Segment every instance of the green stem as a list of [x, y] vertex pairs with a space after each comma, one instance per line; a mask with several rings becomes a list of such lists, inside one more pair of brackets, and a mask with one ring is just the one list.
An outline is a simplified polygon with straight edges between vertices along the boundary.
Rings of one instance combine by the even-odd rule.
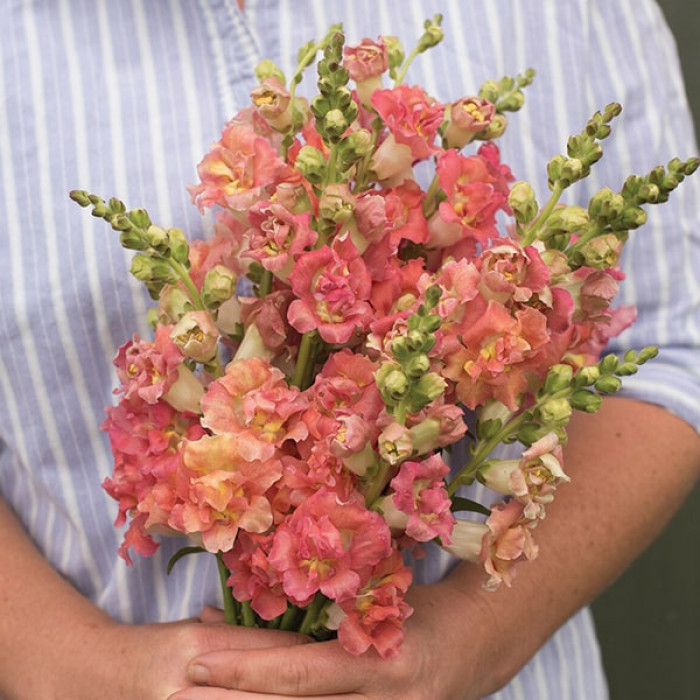
[[293, 605], [290, 605], [282, 616], [279, 625], [279, 630], [292, 631], [296, 629], [296, 624], [299, 614], [299, 608]]
[[336, 176], [338, 153], [338, 144], [330, 144], [329, 155], [325, 181], [325, 185], [334, 184], [336, 181]]
[[429, 219], [436, 210], [437, 206], [435, 200], [440, 189], [438, 174], [436, 172], [426, 192], [426, 195], [422, 207], [425, 218]]
[[227, 581], [230, 575], [229, 571], [223, 560], [221, 552], [217, 552], [216, 556], [219, 575], [223, 596], [224, 611], [226, 623], [234, 625], [238, 624], [238, 617], [237, 604], [233, 596], [231, 588], [227, 585]]
[[304, 617], [298, 631], [302, 634], [308, 635], [312, 633], [314, 626], [318, 623], [318, 618], [323, 608], [327, 601], [327, 598], [319, 592], [317, 592], [313, 600], [306, 610]]
[[315, 341], [316, 335], [316, 331], [311, 331], [306, 333], [302, 336], [292, 381], [292, 385], [302, 389], [306, 388], [305, 385], [309, 372], [309, 366], [314, 360], [315, 351], [316, 345]]
[[399, 73], [396, 78], [394, 84], [394, 88], [402, 83], [404, 79], [408, 69], [413, 61], [417, 56], [420, 52], [417, 46], [408, 56], [404, 62]]
[[261, 298], [266, 296], [272, 291], [273, 275], [270, 270], [265, 270], [262, 276], [259, 286], [259, 294]]
[[252, 609], [250, 601], [242, 601], [240, 604], [241, 618], [241, 622], [243, 626], [248, 628], [257, 627], [257, 623], [256, 619], [255, 614]]
[[544, 208], [529, 228], [524, 238], [521, 242], [521, 245], [526, 246], [531, 244], [535, 241], [536, 234], [540, 228], [544, 225], [547, 219], [552, 212], [559, 200], [563, 192], [563, 189], [560, 184], [556, 183], [553, 188], [552, 195]]
[[189, 274], [187, 268], [181, 263], [170, 258], [164, 258], [177, 274], [188, 293], [196, 309], [203, 310], [204, 306], [199, 293]]

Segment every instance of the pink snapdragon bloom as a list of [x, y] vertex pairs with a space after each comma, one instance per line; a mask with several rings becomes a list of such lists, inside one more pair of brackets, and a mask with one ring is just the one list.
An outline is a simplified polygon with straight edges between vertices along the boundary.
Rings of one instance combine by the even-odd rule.
[[288, 288], [273, 291], [261, 298], [257, 297], [245, 297], [240, 300], [240, 320], [247, 329], [252, 323], [257, 327], [265, 347], [269, 349], [278, 357], [292, 357], [297, 351], [300, 335], [288, 325], [287, 318], [289, 305], [295, 296]]
[[204, 310], [187, 311], [172, 328], [169, 336], [184, 355], [198, 363], [207, 363], [212, 361], [218, 353], [219, 332], [210, 313]]
[[496, 108], [494, 104], [485, 98], [477, 97], [464, 97], [452, 103], [446, 110], [447, 124], [444, 135], [445, 142], [447, 147], [460, 149], [465, 145], [473, 140], [475, 135], [485, 130], [491, 123], [496, 113]]
[[488, 531], [484, 537], [480, 560], [490, 577], [484, 587], [488, 590], [497, 590], [503, 583], [510, 588], [515, 573], [514, 564], [522, 559], [531, 560], [535, 559], [538, 553], [538, 548], [533, 539], [532, 530], [536, 521], [532, 521], [524, 517], [524, 506], [516, 500], [512, 500], [505, 504], [497, 504], [493, 506], [491, 514], [487, 520]]
[[359, 44], [351, 46], [345, 46], [343, 52], [343, 66], [348, 72], [351, 79], [357, 83], [361, 83], [368, 80], [382, 75], [388, 68], [388, 50], [383, 38], [379, 37], [376, 42], [368, 38], [363, 38]]
[[425, 542], [438, 537], [446, 544], [450, 544], [450, 537], [455, 520], [450, 510], [451, 502], [444, 485], [444, 476], [449, 473], [449, 468], [439, 454], [434, 454], [421, 461], [404, 461], [398, 473], [389, 484], [394, 491], [392, 499], [394, 506], [399, 510], [408, 515], [408, 519], [405, 530], [407, 535], [419, 542]]
[[299, 255], [295, 267], [289, 277], [294, 292], [298, 298], [290, 303], [288, 319], [293, 328], [302, 333], [317, 329], [323, 340], [330, 343], [347, 343], [356, 332], [366, 332], [373, 317], [373, 311], [368, 301], [371, 288], [371, 280], [365, 264], [350, 238], [334, 239], [332, 246], [325, 246]]
[[518, 408], [518, 397], [528, 387], [528, 372], [541, 372], [538, 352], [548, 344], [550, 339], [545, 316], [531, 307], [520, 309], [513, 315], [498, 302], [490, 301], [483, 314], [466, 327], [462, 336], [462, 347], [446, 357], [444, 376], [455, 381], [457, 398], [472, 410], [492, 398], [499, 400], [512, 410]]
[[361, 103], [366, 107], [370, 106], [372, 93], [382, 88], [382, 74], [388, 70], [388, 50], [383, 38], [379, 37], [377, 41], [365, 38], [357, 45], [344, 47], [344, 54], [343, 65], [348, 71], [350, 78], [356, 83], [356, 90]]
[[247, 216], [252, 228], [248, 233], [249, 239], [249, 247], [241, 256], [256, 259], [265, 269], [275, 272], [282, 280], [286, 279], [292, 267], [295, 256], [316, 243], [317, 235], [310, 227], [310, 213], [297, 215], [293, 214], [280, 204], [262, 200], [251, 207]]
[[289, 387], [282, 372], [261, 358], [254, 357], [244, 360], [234, 360], [227, 365], [223, 376], [211, 383], [201, 401], [203, 415], [202, 424], [216, 434], [236, 434], [240, 440], [256, 444], [261, 453], [255, 459], [263, 459], [271, 457], [275, 447], [279, 447], [286, 440], [297, 440], [305, 438], [307, 433], [306, 426], [297, 418], [307, 406], [307, 400], [296, 387]]
[[181, 486], [182, 503], [173, 507], [169, 522], [172, 528], [191, 536], [199, 533], [204, 548], [213, 553], [230, 551], [234, 543], [239, 529], [257, 533], [265, 532], [273, 523], [272, 509], [265, 492], [282, 476], [282, 465], [278, 459], [252, 459], [241, 452], [238, 436], [230, 434], [207, 436], [186, 444], [183, 455], [184, 464], [192, 473], [187, 483]]
[[284, 131], [292, 124], [291, 95], [279, 78], [275, 76], [269, 76], [251, 91], [251, 99], [261, 117], [276, 131]]
[[107, 408], [107, 417], [101, 427], [108, 433], [114, 459], [113, 475], [101, 484], [106, 492], [120, 504], [115, 526], [120, 527], [126, 523], [128, 516], [131, 520], [118, 554], [128, 563], [132, 563], [128, 551], [130, 547], [143, 557], [152, 555], [158, 546], [148, 532], [149, 528], [167, 524], [170, 512], [177, 501], [176, 486], [177, 475], [182, 466], [182, 447], [187, 440], [198, 440], [205, 433], [196, 414], [179, 413], [163, 400], [150, 404], [135, 396], [131, 399], [122, 398], [117, 405]]
[[171, 326], [163, 325], [157, 328], [154, 342], [144, 341], [136, 334], [128, 341], [120, 347], [114, 361], [118, 377], [123, 385], [114, 393], [121, 393], [128, 399], [137, 396], [148, 403], [153, 404], [166, 395], [179, 377], [178, 369], [184, 359], [183, 354], [170, 337]]
[[269, 564], [268, 557], [273, 537], [272, 533], [260, 534], [240, 531], [233, 548], [223, 555], [223, 561], [232, 573], [227, 583], [233, 590], [235, 599], [239, 601], [251, 601], [251, 608], [265, 620], [271, 620], [285, 612], [289, 601], [284, 593], [278, 572]]
[[545, 518], [545, 506], [553, 501], [556, 489], [559, 484], [570, 480], [563, 470], [563, 451], [556, 433], [549, 433], [535, 442], [532, 446], [524, 451], [520, 460], [501, 460], [493, 463], [480, 473], [484, 483], [487, 487], [506, 495], [513, 495], [524, 507], [523, 516], [532, 520]]
[[371, 97], [371, 103], [386, 125], [397, 143], [409, 147], [411, 156], [413, 162], [425, 159], [438, 151], [435, 141], [437, 131], [443, 120], [444, 107], [432, 98], [420, 87], [412, 87], [402, 84], [391, 90], [376, 90]]
[[285, 593], [296, 604], [305, 606], [318, 590], [331, 599], [340, 599], [357, 594], [363, 582], [358, 572], [366, 567], [373, 567], [392, 553], [391, 536], [385, 521], [379, 514], [366, 508], [362, 497], [356, 493], [346, 501], [341, 501], [335, 493], [322, 488], [302, 503], [275, 530], [269, 561], [280, 572]]
[[551, 306], [551, 297], [547, 288], [551, 275], [550, 269], [533, 246], [528, 246], [524, 249], [515, 241], [508, 239], [503, 240], [483, 251], [475, 263], [481, 274], [481, 292], [485, 299], [494, 299], [505, 306], [511, 303], [522, 304], [531, 301], [543, 301]]
[[239, 211], [247, 210], [256, 200], [263, 198], [265, 192], [288, 175], [288, 167], [267, 139], [260, 136], [250, 127], [233, 122], [226, 125], [220, 140], [213, 145], [210, 151], [198, 165], [198, 172], [201, 182], [189, 188], [192, 200], [202, 210], [217, 205]]
[[360, 571], [361, 578], [365, 581], [356, 595], [338, 600], [337, 605], [340, 610], [340, 620], [337, 626], [339, 642], [344, 649], [352, 654], [358, 655], [363, 653], [373, 646], [382, 658], [391, 658], [396, 657], [404, 637], [404, 623], [414, 610], [405, 602], [404, 597], [411, 583], [412, 575], [410, 568], [404, 565], [401, 555], [395, 550], [390, 556], [380, 561], [375, 567]]

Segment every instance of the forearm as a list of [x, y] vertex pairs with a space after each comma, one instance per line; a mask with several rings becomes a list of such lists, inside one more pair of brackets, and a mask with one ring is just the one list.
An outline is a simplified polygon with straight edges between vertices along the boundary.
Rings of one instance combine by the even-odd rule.
[[512, 588], [490, 593], [479, 589], [484, 575], [475, 566], [461, 565], [445, 583], [458, 595], [466, 596], [465, 608], [482, 631], [479, 643], [485, 645], [480, 666], [495, 672], [487, 692], [494, 690], [512, 677], [567, 618], [598, 595], [635, 559], [662, 530], [692, 488], [700, 472], [700, 438], [692, 428], [663, 409], [634, 401], [610, 398], [596, 415], [577, 414], [570, 425], [570, 439], [566, 451], [566, 470], [572, 479], [571, 483], [560, 487], [545, 519], [534, 532], [541, 551], [537, 560], [519, 566]]
[[47, 688], [62, 681], [54, 676], [60, 671], [74, 676], [76, 671], [59, 662], [58, 655], [72, 648], [90, 651], [83, 638], [97, 627], [113, 624], [106, 615], [81, 595], [48, 564], [34, 546], [7, 505], [0, 501], [0, 695], [10, 697], [47, 697]]

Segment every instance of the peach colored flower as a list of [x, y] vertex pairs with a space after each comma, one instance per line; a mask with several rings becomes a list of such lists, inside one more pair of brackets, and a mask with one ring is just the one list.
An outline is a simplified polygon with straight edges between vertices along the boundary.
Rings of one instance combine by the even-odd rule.
[[255, 259], [266, 269], [274, 272], [282, 279], [286, 279], [292, 267], [295, 256], [316, 243], [317, 235], [310, 227], [310, 213], [294, 215], [281, 205], [274, 202], [260, 201], [253, 205], [246, 216], [252, 227], [248, 232], [249, 241], [248, 248], [241, 256]]
[[332, 246], [325, 246], [299, 255], [295, 267], [289, 277], [294, 292], [298, 298], [290, 304], [288, 318], [293, 328], [302, 333], [317, 329], [322, 339], [330, 343], [347, 343], [355, 333], [366, 332], [373, 317], [372, 309], [368, 301], [371, 288], [371, 280], [364, 262], [350, 238], [340, 240], [336, 238]]
[[390, 90], [376, 90], [371, 97], [371, 103], [386, 125], [397, 144], [408, 146], [413, 162], [425, 159], [438, 151], [435, 141], [437, 130], [443, 119], [444, 107], [432, 98], [420, 87], [411, 87], [404, 84]]
[[513, 495], [524, 507], [524, 517], [528, 519], [541, 519], [545, 517], [545, 506], [553, 501], [556, 488], [559, 484], [570, 480], [563, 470], [563, 452], [556, 433], [549, 433], [535, 442], [532, 446], [525, 450], [519, 460], [501, 460], [493, 463], [479, 474], [487, 487], [506, 495]]
[[196, 441], [188, 442], [183, 453], [184, 464], [192, 474], [186, 484], [181, 485], [182, 503], [173, 507], [168, 524], [174, 529], [189, 535], [200, 534], [203, 545], [209, 552], [227, 551], [232, 548], [239, 528], [251, 532], [265, 532], [273, 523], [272, 509], [265, 492], [282, 476], [282, 466], [280, 460], [252, 457], [241, 450], [241, 444], [236, 434], [206, 435]]
[[450, 537], [455, 520], [450, 509], [451, 503], [445, 488], [444, 476], [449, 473], [449, 468], [439, 454], [434, 454], [421, 461], [406, 461], [402, 463], [398, 473], [389, 484], [394, 491], [393, 503], [397, 509], [408, 515], [405, 533], [416, 541], [423, 542], [440, 537], [441, 541], [448, 545], [451, 541]]
[[392, 553], [390, 530], [380, 515], [366, 508], [362, 497], [356, 493], [346, 501], [341, 501], [336, 493], [321, 489], [302, 503], [275, 530], [269, 561], [280, 572], [285, 593], [296, 604], [305, 605], [319, 590], [329, 598], [340, 599], [355, 595], [363, 584], [359, 572], [365, 567], [373, 567]]
[[262, 459], [271, 456], [272, 452], [286, 440], [296, 440], [306, 438], [307, 428], [297, 418], [306, 407], [307, 401], [297, 388], [288, 386], [283, 373], [261, 358], [253, 357], [245, 360], [234, 360], [227, 365], [223, 376], [211, 383], [201, 401], [203, 415], [202, 424], [216, 434], [236, 434], [239, 440], [244, 438], [252, 443], [259, 443]]
[[497, 590], [503, 583], [510, 588], [514, 575], [514, 565], [518, 560], [534, 560], [538, 553], [538, 548], [533, 539], [532, 530], [536, 521], [532, 521], [524, 517], [524, 506], [516, 500], [512, 500], [505, 504], [493, 505], [491, 514], [487, 520], [488, 531], [484, 537], [480, 560], [490, 577], [484, 587], [489, 590]]
[[157, 328], [154, 342], [144, 341], [136, 334], [127, 342], [120, 347], [114, 361], [118, 377], [123, 384], [115, 393], [122, 393], [126, 399], [138, 396], [148, 403], [154, 404], [165, 394], [178, 379], [178, 368], [185, 358], [170, 337], [171, 326], [162, 325]]
[[499, 400], [512, 410], [517, 408], [518, 398], [528, 385], [528, 372], [543, 372], [539, 362], [538, 351], [549, 343], [550, 335], [547, 329], [545, 316], [533, 308], [525, 307], [513, 315], [500, 304], [490, 301], [483, 314], [466, 327], [462, 336], [462, 347], [446, 357], [445, 376], [456, 382], [456, 397], [472, 410], [492, 398]]
[[362, 654], [373, 645], [382, 658], [391, 658], [397, 655], [404, 637], [404, 623], [414, 610], [405, 602], [404, 597], [411, 583], [412, 578], [411, 569], [404, 565], [402, 557], [396, 550], [390, 556], [382, 560], [374, 567], [360, 571], [361, 578], [365, 581], [356, 595], [340, 599], [337, 604], [341, 611], [340, 620], [337, 626], [339, 640], [343, 648], [353, 654]]
[[446, 110], [446, 118], [447, 124], [444, 135], [444, 140], [446, 147], [460, 149], [472, 140], [476, 134], [485, 130], [492, 121], [496, 113], [496, 106], [487, 99], [479, 97], [464, 97], [450, 104]]
[[211, 149], [198, 166], [200, 183], [189, 188], [193, 201], [202, 210], [217, 205], [239, 211], [244, 211], [259, 199], [263, 198], [264, 193], [286, 177], [288, 167], [267, 139], [260, 136], [249, 126], [233, 123], [229, 123], [225, 128], [219, 141], [214, 144]]

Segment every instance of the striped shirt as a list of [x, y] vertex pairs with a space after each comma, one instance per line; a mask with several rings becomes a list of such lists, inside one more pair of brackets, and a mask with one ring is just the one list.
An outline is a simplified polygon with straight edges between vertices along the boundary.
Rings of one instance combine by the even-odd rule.
[[[206, 235], [207, 225], [189, 201], [186, 185], [195, 181], [195, 166], [228, 118], [248, 103], [257, 61], [268, 56], [291, 76], [298, 47], [342, 20], [349, 43], [380, 34], [397, 34], [409, 50], [421, 32], [423, 19], [444, 13], [444, 44], [422, 56], [412, 65], [407, 79], [445, 102], [476, 91], [483, 80], [535, 68], [538, 76], [527, 92], [529, 106], [514, 116], [501, 144], [502, 155], [519, 179], [529, 180], [546, 200], [546, 163], [596, 110], [615, 100], [625, 106], [592, 177], [574, 191], [582, 204], [603, 184], [618, 190], [628, 172], [644, 173], [675, 155], [687, 158], [696, 149], [673, 41], [653, 0], [468, 0], [248, 0], [243, 14], [232, 0], [6, 0], [0, 46], [0, 261], [0, 489], [48, 560], [91, 599], [120, 621], [137, 622], [186, 618], [219, 598], [213, 558], [186, 558], [166, 577], [164, 564], [183, 542], [167, 540], [155, 556], [127, 568], [116, 553], [122, 534], [112, 527], [116, 507], [99, 486], [112, 469], [109, 445], [99, 427], [116, 382], [111, 362], [116, 348], [136, 331], [146, 336], [147, 293], [127, 274], [130, 257], [107, 226], [96, 222], [68, 200], [68, 190], [78, 188], [124, 199], [128, 207], [145, 206], [158, 224], [185, 228], [192, 237]], [[662, 356], [626, 382], [626, 394], [662, 405], [700, 429], [700, 369], [697, 352], [700, 341], [700, 237], [697, 207], [700, 179], [694, 177], [673, 195], [670, 203], [650, 212], [648, 226], [633, 234], [625, 256], [626, 279], [620, 302], [638, 306], [640, 321], [619, 340], [620, 348], [660, 343]], [[583, 611], [567, 623], [496, 699], [596, 699], [608, 697], [589, 611]], [[433, 552], [415, 568], [418, 580], [435, 580], [450, 563], [443, 554]], [[298, 90], [315, 93], [313, 68]]]

